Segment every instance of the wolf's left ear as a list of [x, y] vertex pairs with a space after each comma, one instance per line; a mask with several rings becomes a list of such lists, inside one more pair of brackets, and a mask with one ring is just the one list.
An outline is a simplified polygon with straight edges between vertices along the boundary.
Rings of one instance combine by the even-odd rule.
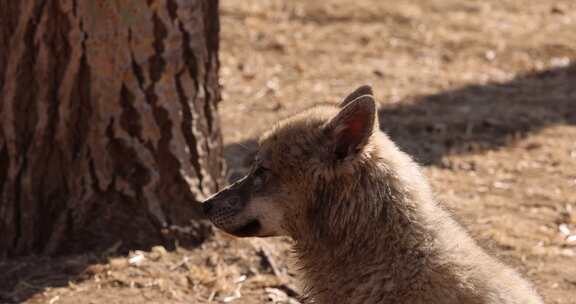
[[372, 96], [368, 95], [363, 95], [351, 101], [340, 110], [341, 111], [324, 126], [328, 136], [332, 137], [333, 143], [333, 150], [337, 159], [342, 159], [355, 154], [361, 151], [367, 143], [375, 128], [377, 128], [376, 111], [376, 105]]

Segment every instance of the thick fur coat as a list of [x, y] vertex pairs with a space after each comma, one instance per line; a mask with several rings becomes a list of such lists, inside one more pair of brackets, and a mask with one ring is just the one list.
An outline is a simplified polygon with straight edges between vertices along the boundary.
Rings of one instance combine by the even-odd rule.
[[483, 251], [459, 224], [436, 202], [426, 179], [415, 162], [398, 148], [378, 127], [376, 105], [369, 86], [359, 88], [344, 100], [340, 106], [319, 106], [301, 113], [281, 122], [261, 138], [253, 170], [245, 178], [205, 201], [206, 213], [216, 226], [238, 236], [264, 236], [287, 235], [295, 240], [295, 251], [302, 274], [306, 298], [312, 303], [370, 304], [374, 303], [419, 304], [538, 304], [543, 302], [530, 284], [516, 272]]

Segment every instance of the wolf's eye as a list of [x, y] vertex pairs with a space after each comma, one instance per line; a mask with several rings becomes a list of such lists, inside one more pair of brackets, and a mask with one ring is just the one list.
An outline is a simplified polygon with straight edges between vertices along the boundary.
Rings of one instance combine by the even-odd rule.
[[257, 190], [259, 190], [264, 184], [265, 178], [265, 174], [267, 170], [267, 169], [261, 166], [259, 166], [254, 170], [253, 177], [254, 175], [253, 182], [253, 187]]
[[264, 174], [268, 169], [267, 169], [264, 167], [260, 165], [259, 166], [258, 165], [254, 171], [254, 175], [259, 176]]

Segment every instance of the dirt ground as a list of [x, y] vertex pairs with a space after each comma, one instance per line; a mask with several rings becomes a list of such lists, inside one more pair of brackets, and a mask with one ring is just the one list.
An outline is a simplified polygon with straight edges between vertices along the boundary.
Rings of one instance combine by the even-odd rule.
[[[283, 117], [319, 102], [336, 102], [359, 84], [372, 84], [381, 107], [380, 116], [382, 128], [405, 150], [423, 164], [440, 201], [450, 207], [488, 249], [531, 279], [548, 303], [576, 303], [576, 2], [572, 0], [426, 0], [360, 0], [292, 1], [270, 0], [221, 0], [222, 39], [221, 51], [223, 98], [220, 109], [231, 179], [243, 173], [256, 135]], [[167, 252], [159, 246], [148, 252], [134, 252], [127, 256], [114, 257], [114, 247], [105, 255], [87, 255], [54, 259], [30, 258], [0, 264], [0, 303], [297, 303], [297, 280], [289, 265], [289, 239], [234, 239], [216, 232], [215, 237], [198, 248]]]

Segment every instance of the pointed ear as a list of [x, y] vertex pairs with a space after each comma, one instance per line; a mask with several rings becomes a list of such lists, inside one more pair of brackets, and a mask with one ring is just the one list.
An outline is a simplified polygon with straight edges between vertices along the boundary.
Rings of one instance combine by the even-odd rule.
[[351, 93], [340, 103], [340, 107], [342, 108], [359, 97], [364, 95], [368, 95], [373, 96], [373, 92], [371, 86], [367, 85], [359, 86], [356, 90]]
[[325, 130], [327, 134], [332, 140], [333, 149], [336, 159], [345, 159], [346, 157], [354, 155], [361, 151], [367, 143], [375, 128], [377, 128], [376, 115], [376, 105], [372, 96], [367, 95], [363, 95], [350, 102], [333, 118], [325, 125]]

